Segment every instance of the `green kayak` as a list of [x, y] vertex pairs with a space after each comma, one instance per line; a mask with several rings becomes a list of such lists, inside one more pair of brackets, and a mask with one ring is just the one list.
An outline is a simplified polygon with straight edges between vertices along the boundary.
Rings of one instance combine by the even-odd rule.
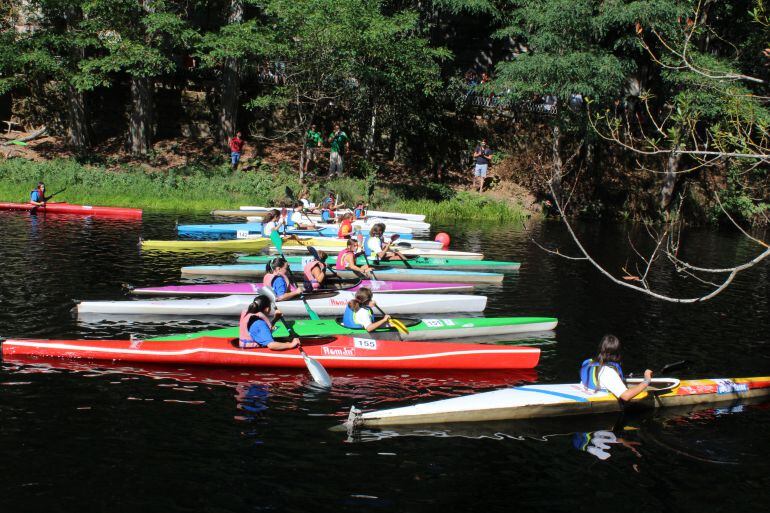
[[[510, 271], [519, 270], [521, 264], [517, 262], [482, 260], [454, 259], [430, 257], [416, 257], [407, 261], [413, 268], [434, 269], [491, 270]], [[238, 262], [255, 264], [256, 263], [267, 263], [276, 256], [260, 255], [258, 256], [242, 256], [238, 258]], [[302, 264], [310, 258], [306, 256], [288, 256], [287, 259], [290, 264]], [[406, 267], [406, 264], [400, 260], [391, 260], [378, 263], [390, 267]], [[366, 264], [366, 259], [362, 255], [357, 258], [357, 264], [362, 265]], [[370, 259], [370, 263], [375, 264], [375, 262]], [[330, 259], [328, 263], [332, 263]]]
[[[418, 319], [399, 317], [409, 329], [409, 334], [402, 336], [406, 340], [440, 340], [452, 338], [459, 338], [493, 336], [554, 330], [558, 322], [556, 318], [544, 317], [514, 317]], [[337, 335], [372, 338], [385, 340], [398, 338], [398, 334], [394, 328], [378, 329], [369, 334], [366, 330], [343, 327], [340, 319], [287, 321], [297, 337], [333, 336]], [[149, 339], [155, 341], [186, 340], [204, 337], [225, 338], [238, 338], [238, 327], [214, 330]], [[284, 338], [292, 336], [284, 324], [280, 322], [272, 334], [277, 338]]]

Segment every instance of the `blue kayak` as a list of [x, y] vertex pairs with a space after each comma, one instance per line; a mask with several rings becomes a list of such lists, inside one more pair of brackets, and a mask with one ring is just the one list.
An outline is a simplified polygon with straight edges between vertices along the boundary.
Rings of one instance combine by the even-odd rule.
[[[411, 281], [434, 282], [471, 283], [501, 283], [504, 278], [503, 274], [495, 273], [464, 271], [454, 271], [438, 269], [413, 269], [382, 266], [375, 266], [376, 281]], [[241, 276], [256, 277], [263, 276], [266, 272], [266, 264], [235, 264], [233, 265], [210, 265], [182, 267], [181, 271], [182, 275], [225, 276]], [[353, 271], [335, 271], [341, 278], [357, 278]]]
[[[235, 238], [239, 232], [246, 233], [250, 235], [262, 234], [262, 223], [246, 223], [228, 224], [191, 225], [178, 225], [177, 230], [179, 235], [199, 238], [204, 237], [214, 237], [221, 238], [225, 236], [230, 236]], [[285, 233], [289, 235], [303, 235], [317, 237], [337, 237], [338, 231], [337, 226], [329, 226], [311, 230], [287, 228]], [[410, 240], [413, 238], [413, 234], [399, 234], [399, 239]], [[390, 236], [390, 232], [386, 232], [385, 236]]]

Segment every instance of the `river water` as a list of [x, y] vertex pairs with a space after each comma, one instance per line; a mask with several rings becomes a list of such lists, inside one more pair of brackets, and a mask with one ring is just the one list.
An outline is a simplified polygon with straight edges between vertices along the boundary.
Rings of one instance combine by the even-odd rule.
[[[716, 409], [664, 412], [640, 416], [440, 427], [419, 431], [365, 431], [353, 437], [328, 429], [341, 423], [352, 405], [366, 409], [403, 405], [523, 382], [575, 382], [581, 360], [593, 355], [600, 336], [611, 331], [623, 340], [626, 371], [687, 359], [691, 364], [679, 373], [679, 378], [770, 376], [770, 338], [767, 327], [770, 298], [769, 265], [754, 268], [714, 301], [689, 307], [660, 302], [610, 284], [585, 263], [546, 254], [534, 242], [573, 253], [561, 224], [550, 220], [525, 226], [439, 225], [453, 235], [454, 249], [481, 250], [490, 258], [521, 261], [521, 272], [508, 275], [502, 285], [477, 289], [490, 298], [486, 315], [546, 315], [560, 318], [557, 331], [524, 340], [543, 349], [540, 366], [533, 372], [477, 374], [332, 372], [335, 387], [329, 393], [313, 389], [305, 372], [90, 365], [67, 362], [4, 361], [0, 370], [0, 510], [5, 511], [162, 511], [166, 512], [325, 511], [447, 512], [533, 510], [562, 511], [767, 511], [770, 506], [770, 439], [767, 428], [770, 412], [764, 405], [726, 405]], [[235, 319], [192, 319], [80, 322], [69, 313], [75, 299], [123, 299], [125, 285], [177, 284], [182, 265], [232, 262], [232, 254], [141, 253], [139, 238], [174, 238], [176, 222], [211, 222], [209, 217], [147, 214], [142, 222], [0, 212], [0, 337], [129, 338], [232, 325]], [[686, 233], [681, 254], [708, 265], [720, 265], [752, 254], [755, 249], [734, 234], [697, 230]], [[626, 239], [642, 234], [638, 228], [596, 223], [577, 226], [587, 245], [613, 270], [634, 266]], [[694, 293], [698, 287], [665, 270], [652, 275], [656, 287], [667, 292]]]

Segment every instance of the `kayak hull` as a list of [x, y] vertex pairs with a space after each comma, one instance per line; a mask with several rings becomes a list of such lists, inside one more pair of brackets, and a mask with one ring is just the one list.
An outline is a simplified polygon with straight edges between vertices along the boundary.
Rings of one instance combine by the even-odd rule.
[[[259, 237], [225, 240], [142, 240], [142, 249], [172, 251], [176, 250], [213, 251], [260, 251], [271, 245], [271, 239]], [[303, 252], [307, 251], [306, 247], [320, 245], [329, 247], [340, 252], [345, 246], [346, 241], [341, 239], [321, 238], [310, 237], [306, 238], [289, 238], [284, 239], [284, 251], [294, 247]]]
[[[398, 408], [369, 412], [358, 415], [353, 421], [357, 426], [384, 426], [395, 425], [497, 421], [618, 412], [622, 410], [620, 402], [608, 392], [589, 393], [579, 384], [562, 384], [558, 385], [528, 385], [470, 395]], [[659, 393], [646, 393], [629, 402], [634, 408], [657, 408], [726, 402], [770, 396], [770, 376], [754, 378], [684, 380], [670, 380], [678, 384], [670, 390]]]
[[[505, 275], [494, 273], [489, 273], [424, 269], [407, 269], [394, 268], [376, 271], [377, 281], [453, 282], [474, 283], [501, 283]], [[235, 264], [231, 265], [182, 266], [181, 275], [222, 276], [242, 276], [255, 277], [264, 276], [266, 272], [265, 266], [258, 264]], [[351, 271], [336, 271], [338, 275], [344, 278], [355, 278], [356, 274]]]
[[[521, 264], [517, 262], [478, 260], [419, 257], [418, 257], [407, 261], [412, 268], [423, 269], [441, 269], [474, 270], [510, 271], [519, 270]], [[269, 262], [273, 257], [265, 255], [253, 255], [251, 256], [242, 256], [237, 259], [238, 263], [260, 263], [265, 264]], [[394, 260], [380, 263], [383, 265], [403, 268], [407, 268], [406, 264], [400, 260]], [[288, 256], [287, 259], [290, 264], [301, 264], [303, 261], [303, 257], [297, 256]], [[362, 265], [366, 264], [366, 260], [362, 256], [357, 258], [357, 264]]]
[[[439, 242], [424, 240], [413, 240], [407, 241], [401, 241], [395, 245], [395, 249], [407, 256], [421, 256], [443, 258], [452, 258], [474, 260], [481, 260], [485, 257], [482, 253], [457, 251], [451, 250], [442, 250]], [[317, 250], [322, 250], [329, 254], [338, 254], [343, 248], [337, 245], [324, 244], [320, 242], [315, 246]], [[284, 246], [283, 251], [288, 254], [305, 253], [305, 249], [300, 247], [288, 247]]]
[[[253, 300], [253, 295], [232, 295], [218, 298], [204, 299], [177, 299], [106, 301], [82, 301], [76, 307], [79, 315], [87, 315], [91, 317], [95, 315], [121, 316], [142, 315], [173, 315], [196, 316], [206, 315], [227, 316], [238, 316]], [[487, 300], [486, 296], [443, 294], [389, 294], [377, 297], [377, 303], [385, 310], [394, 314], [415, 314], [461, 312], [481, 312], [485, 309]], [[307, 303], [318, 315], [331, 316], [342, 316], [349, 301], [355, 297], [355, 293], [350, 291], [340, 291], [331, 297], [313, 298], [307, 299]], [[303, 301], [299, 300], [279, 301], [278, 306], [285, 315], [294, 316], [303, 316], [307, 314]]]
[[[389, 237], [390, 234], [397, 233], [403, 237], [406, 234], [412, 234], [416, 229], [405, 224], [386, 223], [386, 233]], [[316, 225], [333, 231], [334, 237], [338, 233], [340, 225], [336, 223], [329, 223], [323, 222], [320, 216], [314, 215], [309, 215], [306, 220]], [[372, 226], [377, 222], [381, 222], [383, 220], [368, 221], [354, 220], [352, 224], [354, 229], [363, 232], [369, 232]], [[264, 216], [246, 216], [247, 223], [262, 223]], [[289, 222], [289, 226], [293, 226], [293, 223]], [[405, 223], [410, 224], [406, 220]], [[426, 231], [421, 229], [420, 231]]]
[[52, 213], [71, 214], [91, 216], [101, 216], [140, 219], [142, 216], [142, 209], [115, 207], [108, 207], [70, 204], [66, 203], [49, 203], [44, 207], [37, 207], [28, 203], [16, 203], [0, 202], [0, 210], [18, 210], [29, 211], [33, 210], [39, 213]]
[[[403, 336], [411, 340], [441, 340], [459, 338], [498, 336], [510, 336], [521, 333], [547, 332], [556, 328], [558, 322], [556, 318], [542, 317], [500, 317], [480, 318], [464, 318], [418, 319], [418, 323], [408, 327], [409, 333]], [[350, 336], [383, 340], [394, 340], [399, 338], [399, 334], [394, 328], [381, 328], [369, 333], [365, 330], [351, 329], [343, 326], [333, 319], [288, 321], [293, 333], [300, 337], [321, 336]], [[224, 338], [234, 338], [238, 336], [238, 327], [234, 327], [193, 333], [179, 334], [155, 338], [151, 340], [188, 340], [205, 337]], [[274, 337], [290, 337], [289, 331], [282, 325], [275, 328]]]
[[[367, 217], [378, 217], [392, 219], [401, 219], [420, 222], [425, 221], [425, 215], [381, 211], [367, 210]], [[266, 212], [274, 209], [274, 207], [246, 206], [241, 206], [240, 210], [259, 212]]]
[[[258, 294], [263, 285], [259, 283], [241, 283], [227, 283], [180, 285], [137, 288], [132, 289], [131, 293], [135, 295], [154, 296], [218, 296], [239, 294], [252, 295]], [[354, 292], [363, 287], [369, 288], [378, 294], [399, 292], [404, 293], [449, 292], [469, 291], [473, 289], [473, 284], [454, 283], [411, 282], [391, 281], [376, 281], [362, 280], [358, 284], [348, 287], [344, 287], [340, 289]]]
[[[240, 349], [235, 339], [200, 338], [192, 340], [172, 341], [86, 340], [53, 340], [9, 339], [2, 343], [3, 358], [26, 357], [80, 359], [96, 361], [151, 363], [156, 364], [255, 367], [305, 368], [303, 357], [297, 350], [275, 351], [266, 348]], [[540, 349], [522, 346], [501, 346], [473, 344], [405, 342], [362, 339], [351, 337], [328, 337], [330, 338], [303, 341], [303, 347], [307, 354], [329, 369], [420, 370], [479, 370], [532, 369], [538, 364]]]
[[[180, 236], [193, 237], [230, 237], [235, 238], [241, 233], [258, 236], [262, 234], [263, 223], [253, 222], [247, 223], [212, 224], [204, 225], [179, 225], [176, 230]], [[305, 229], [287, 228], [285, 231], [281, 229], [281, 234], [305, 236], [328, 237], [337, 238], [338, 232], [338, 226], [332, 225], [309, 230]], [[404, 232], [396, 232], [392, 230], [388, 230], [385, 234], [387, 237], [397, 233], [401, 239], [410, 240], [412, 236], [411, 230]]]

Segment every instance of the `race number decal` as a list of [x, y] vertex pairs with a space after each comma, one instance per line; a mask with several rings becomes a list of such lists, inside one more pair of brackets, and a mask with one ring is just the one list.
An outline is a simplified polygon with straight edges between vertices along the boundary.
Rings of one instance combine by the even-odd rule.
[[243, 239], [248, 238], [249, 234], [248, 230], [237, 230], [236, 234], [236, 238], [239, 239]]
[[372, 350], [377, 350], [377, 341], [373, 339], [358, 338], [354, 338], [354, 347], [359, 349]]
[[445, 324], [440, 320], [436, 319], [424, 319], [423, 322], [424, 322], [426, 326], [436, 328], [441, 327]]
[[741, 392], [745, 392], [749, 390], [748, 384], [738, 384], [728, 379], [718, 379], [714, 381], [716, 381], [718, 385], [717, 390], [717, 394], [724, 394]]
[[443, 322], [446, 326], [453, 326], [456, 324], [450, 319], [444, 319]]

